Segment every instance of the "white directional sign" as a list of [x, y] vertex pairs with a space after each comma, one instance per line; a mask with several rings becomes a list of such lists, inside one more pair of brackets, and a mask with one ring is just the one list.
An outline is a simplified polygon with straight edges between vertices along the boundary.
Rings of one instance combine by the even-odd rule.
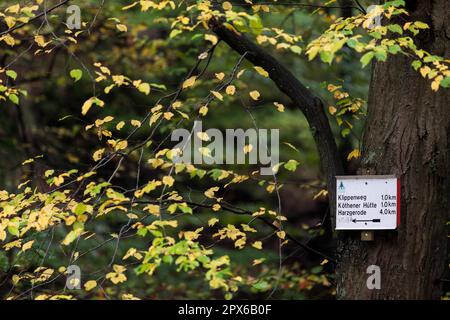
[[399, 180], [394, 176], [337, 176], [336, 179], [336, 200], [336, 230], [384, 230], [395, 229], [398, 227], [400, 219], [400, 187]]

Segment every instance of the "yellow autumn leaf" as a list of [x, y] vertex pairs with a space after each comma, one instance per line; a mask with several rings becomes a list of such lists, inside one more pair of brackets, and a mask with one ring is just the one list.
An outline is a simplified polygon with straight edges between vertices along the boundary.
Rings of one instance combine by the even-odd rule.
[[285, 231], [279, 231], [276, 233], [279, 238], [283, 240], [284, 238], [285, 240], [286, 235]]
[[4, 20], [8, 28], [11, 29], [16, 23], [16, 19], [14, 17], [8, 16], [4, 18]]
[[279, 112], [284, 112], [285, 110], [285, 108], [283, 104], [276, 102], [274, 102], [275, 107], [276, 107]]
[[190, 87], [194, 85], [197, 78], [196, 76], [193, 76], [189, 78], [183, 82], [182, 88], [185, 89]]
[[147, 83], [142, 83], [137, 87], [138, 89], [138, 90], [146, 95], [148, 95], [150, 93], [151, 89], [150, 85]]
[[249, 94], [252, 99], [256, 101], [259, 99], [260, 95], [260, 93], [256, 90], [252, 91]]
[[328, 191], [324, 189], [320, 190], [313, 198], [313, 200], [315, 200], [320, 197], [324, 197], [328, 195]]
[[199, 132], [198, 131], [197, 136], [201, 141], [209, 141], [210, 139], [210, 138], [206, 132]]
[[160, 117], [163, 114], [160, 112], [153, 114], [151, 117], [149, 122], [150, 126], [156, 122]]
[[337, 111], [336, 107], [332, 106], [331, 107], [330, 105], [328, 109], [330, 114], [333, 115], [337, 112]]
[[84, 287], [86, 291], [90, 291], [96, 287], [97, 286], [97, 282], [94, 280], [91, 280], [87, 281], [84, 285]]
[[116, 129], [119, 130], [120, 130], [124, 127], [125, 123], [124, 121], [120, 121], [116, 126]]
[[202, 106], [199, 110], [199, 114], [203, 116], [207, 116], [206, 115], [208, 112], [208, 107], [206, 106]]
[[273, 184], [268, 185], [266, 188], [266, 190], [268, 193], [272, 193], [275, 189], [275, 185]]
[[129, 294], [122, 294], [122, 300], [141, 300], [140, 298], [133, 296], [135, 295]]
[[427, 66], [423, 66], [425, 67], [420, 68], [420, 72], [422, 76], [423, 77], [425, 78], [427, 74], [429, 74], [431, 70], [431, 68]]
[[229, 1], [225, 1], [222, 5], [222, 8], [227, 11], [232, 10], [232, 5]]
[[128, 29], [126, 25], [122, 24], [117, 24], [116, 27], [120, 32], [127, 32]]
[[234, 85], [231, 85], [227, 86], [225, 91], [226, 93], [226, 94], [230, 95], [234, 95], [236, 91], [236, 87]]
[[3, 40], [6, 44], [10, 46], [14, 46], [16, 41], [15, 40], [11, 35], [7, 34], [5, 35], [1, 37], [0, 36], [0, 40]]
[[88, 111], [89, 111], [93, 104], [95, 104], [101, 107], [105, 106], [104, 105], [104, 102], [101, 100], [95, 97], [91, 97], [91, 98], [84, 102], [84, 103], [82, 107], [82, 115], [86, 115]]
[[443, 76], [437, 76], [434, 80], [431, 85], [432, 90], [436, 92], [437, 91], [438, 91], [440, 84], [443, 78]]
[[160, 216], [160, 206], [158, 205], [150, 204], [148, 205], [143, 209], [146, 210], [151, 213], [151, 214], [156, 216]]
[[9, 12], [15, 14], [19, 13], [20, 8], [20, 4], [16, 4], [14, 5], [10, 6], [4, 10], [6, 11], [4, 12]]
[[269, 75], [269, 73], [263, 68], [259, 66], [255, 66], [254, 68], [258, 73], [264, 77], [268, 77]]
[[359, 149], [355, 149], [349, 153], [347, 157], [347, 161], [349, 161], [354, 158], [356, 159], [360, 157], [361, 155], [360, 151]]
[[219, 189], [219, 187], [213, 187], [209, 189], [204, 192], [204, 194], [206, 197], [211, 199], [215, 197], [215, 191], [216, 193]]
[[29, 241], [22, 245], [22, 250], [23, 252], [29, 250], [32, 246], [34, 242], [34, 240], [30, 240], [32, 241]]
[[198, 150], [200, 153], [201, 154], [206, 157], [211, 157], [211, 150], [209, 148], [205, 147], [200, 147]]
[[105, 149], [103, 148], [101, 149], [100, 149], [94, 152], [93, 157], [94, 161], [99, 161], [102, 157], [104, 153]]
[[141, 127], [142, 124], [141, 123], [139, 120], [131, 120], [131, 125], [138, 128]]
[[172, 108], [176, 110], [177, 109], [181, 107], [182, 106], [182, 102], [181, 101], [178, 101], [174, 102], [171, 106]]
[[163, 117], [167, 120], [169, 120], [175, 115], [171, 112], [164, 112]]
[[219, 80], [223, 80], [225, 76], [225, 73], [221, 72], [219, 73], [215, 73], [215, 77]]
[[127, 278], [123, 273], [118, 273], [112, 272], [107, 274], [106, 275], [106, 279], [109, 279], [112, 283], [116, 284], [124, 282], [128, 279]]
[[218, 38], [214, 35], [209, 34], [205, 34], [204, 38], [206, 38], [204, 39], [210, 42], [214, 45], [217, 44], [218, 40]]
[[219, 219], [215, 218], [210, 218], [212, 219], [208, 220], [208, 226], [212, 227], [213, 226], [218, 222], [219, 222]]
[[35, 41], [39, 47], [45, 47], [48, 43], [49, 42], [45, 42], [45, 38], [41, 35], [36, 35], [34, 38]]
[[243, 150], [244, 154], [250, 153], [253, 149], [253, 146], [250, 144], [246, 145], [243, 147]]
[[211, 92], [218, 100], [223, 101], [223, 95], [216, 91], [211, 91]]
[[255, 241], [252, 245], [252, 247], [257, 248], [255, 249], [261, 250], [262, 248], [262, 242], [260, 241]]
[[260, 264], [264, 262], [265, 260], [265, 258], [260, 258], [262, 259], [254, 259], [252, 265], [255, 266]]
[[175, 181], [173, 177], [169, 176], [164, 176], [162, 180], [163, 184], [169, 187], [173, 186], [174, 182]]
[[203, 60], [207, 58], [208, 56], [208, 52], [205, 52], [201, 53], [198, 57], [199, 60]]
[[115, 146], [115, 151], [117, 151], [125, 149], [128, 147], [128, 142], [126, 140], [122, 140], [118, 142]]

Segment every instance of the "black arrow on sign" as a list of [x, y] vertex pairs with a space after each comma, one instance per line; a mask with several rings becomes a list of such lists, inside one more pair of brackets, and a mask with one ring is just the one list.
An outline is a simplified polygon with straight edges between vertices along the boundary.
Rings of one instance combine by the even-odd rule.
[[370, 222], [379, 223], [381, 222], [380, 219], [364, 220], [360, 220], [354, 219], [351, 221], [355, 223], [358, 222]]

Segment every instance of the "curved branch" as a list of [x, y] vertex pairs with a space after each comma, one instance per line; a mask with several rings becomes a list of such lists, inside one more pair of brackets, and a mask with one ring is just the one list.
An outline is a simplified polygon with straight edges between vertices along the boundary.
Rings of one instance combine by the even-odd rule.
[[240, 54], [247, 52], [246, 59], [255, 65], [260, 66], [268, 72], [270, 77], [281, 91], [286, 94], [299, 109], [303, 112], [310, 126], [320, 157], [322, 171], [327, 176], [327, 185], [329, 193], [329, 202], [332, 214], [332, 224], [334, 223], [335, 203], [335, 176], [343, 174], [343, 168], [334, 137], [324, 109], [323, 102], [308, 89], [285, 67], [277, 60], [256, 44], [241, 34], [231, 28], [227, 28], [222, 22], [213, 17], [209, 22], [209, 26], [216, 35], [233, 49]]

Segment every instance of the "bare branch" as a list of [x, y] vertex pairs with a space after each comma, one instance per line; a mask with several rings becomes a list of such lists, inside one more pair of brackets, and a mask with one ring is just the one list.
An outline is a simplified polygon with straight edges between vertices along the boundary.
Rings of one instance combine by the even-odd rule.
[[10, 33], [21, 28], [30, 23], [44, 16], [62, 6], [68, 3], [71, 0], [65, 0], [44, 11], [39, 14], [28, 21], [28, 22], [17, 25], [4, 31], [0, 32], [0, 36], [2, 36]]

